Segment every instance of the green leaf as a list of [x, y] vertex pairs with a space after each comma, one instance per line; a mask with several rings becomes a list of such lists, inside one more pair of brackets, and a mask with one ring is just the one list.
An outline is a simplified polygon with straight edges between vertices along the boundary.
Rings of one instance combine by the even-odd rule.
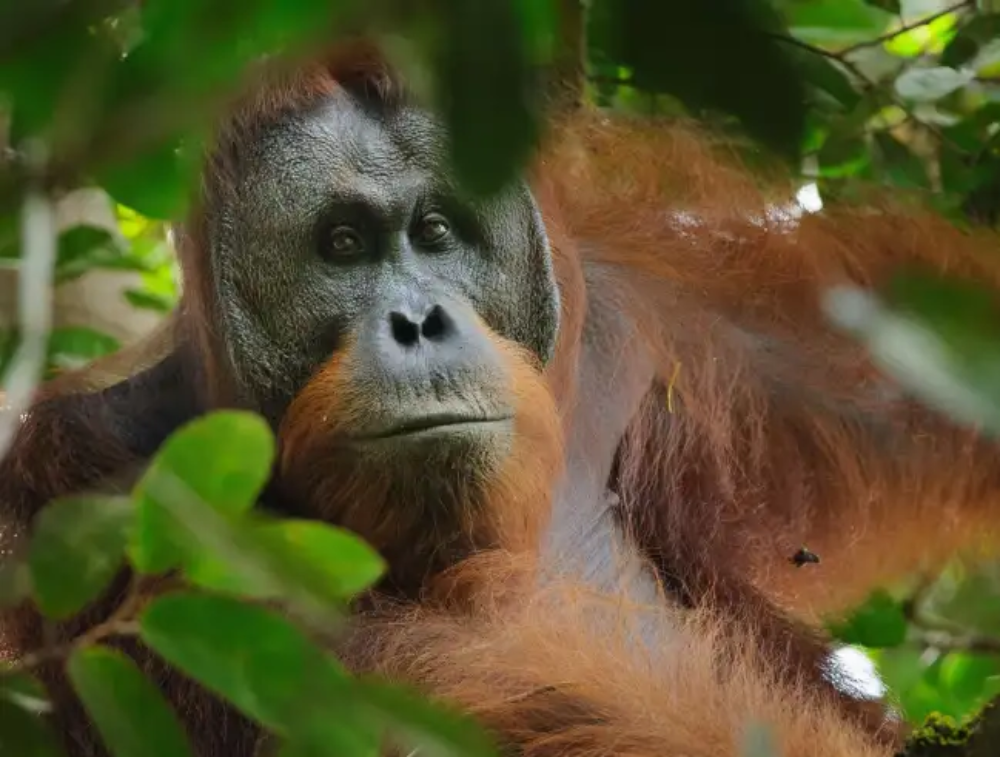
[[906, 189], [930, 189], [929, 177], [921, 160], [904, 145], [887, 132], [876, 132], [874, 139], [880, 154], [882, 170], [894, 185]]
[[271, 53], [280, 48], [298, 48], [316, 41], [332, 44], [331, 31], [337, 29], [337, 20], [352, 10], [354, 3], [343, 0], [298, 0], [290, 3], [279, 0], [218, 0], [210, 4], [191, 0], [147, 0], [143, 9], [144, 42], [132, 55], [142, 60], [142, 69], [170, 72], [170, 90], [185, 94], [199, 94], [229, 87], [244, 73], [249, 62], [263, 53]]
[[135, 490], [139, 509], [137, 528], [130, 549], [131, 559], [138, 569], [148, 572], [162, 572], [178, 565], [191, 538], [187, 533], [198, 524], [176, 519], [172, 513], [179, 507], [211, 508], [217, 514], [234, 517], [250, 510], [270, 475], [275, 449], [274, 437], [267, 423], [257, 415], [241, 411], [220, 411], [197, 419], [178, 429], [162, 446]]
[[903, 647], [887, 648], [869, 651], [869, 655], [875, 663], [879, 674], [888, 690], [896, 697], [905, 695], [919, 686], [928, 668], [930, 657], [925, 654], [924, 650], [914, 647], [901, 646]]
[[994, 168], [989, 160], [978, 162], [964, 155], [959, 155], [950, 149], [941, 149], [938, 156], [939, 160], [940, 181], [945, 194], [960, 198], [970, 195], [979, 188], [984, 186], [995, 174]]
[[[952, 156], [969, 154], [974, 155], [983, 148], [986, 134], [990, 122], [980, 124], [978, 120], [984, 113], [988, 113], [990, 106], [980, 108], [964, 120], [956, 124], [942, 128], [942, 132], [947, 141], [939, 148], [941, 156], [948, 155]], [[996, 112], [1000, 112], [999, 107]]]
[[347, 598], [371, 587], [384, 573], [386, 566], [380, 555], [358, 536], [344, 529], [314, 521], [285, 519], [265, 525], [257, 532], [282, 564], [293, 566], [298, 563], [309, 567], [314, 574], [315, 590], [334, 596]]
[[[73, 80], [73, 72], [99, 51], [99, 41], [87, 32], [86, 26], [71, 19], [63, 19], [63, 23], [42, 25], [38, 34], [23, 41], [18, 55], [5, 58], [0, 70], [0, 98], [4, 95], [13, 102], [10, 141], [15, 147], [31, 136], [40, 136], [53, 126], [53, 119]], [[12, 28], [17, 29], [20, 25], [15, 21]]]
[[1000, 216], [1000, 156], [991, 152], [980, 155], [973, 168], [972, 187], [962, 201], [962, 210], [965, 218], [973, 223], [985, 226], [995, 226]]
[[937, 669], [940, 663], [940, 657], [924, 669], [923, 674], [913, 687], [900, 693], [898, 700], [907, 719], [911, 722], [920, 722], [933, 713], [938, 713], [950, 716], [954, 715], [955, 711], [950, 702], [943, 694], [938, 684]]
[[112, 336], [88, 327], [68, 326], [54, 329], [49, 333], [48, 359], [55, 367], [64, 370], [78, 368], [100, 357], [116, 352], [120, 347], [119, 341]]
[[294, 597], [288, 595], [272, 571], [268, 555], [262, 551], [250, 522], [215, 517], [203, 508], [193, 522], [177, 514], [175, 521], [187, 523], [192, 527], [187, 535], [178, 535], [174, 542], [178, 548], [184, 576], [192, 585], [218, 592], [256, 599], [278, 598], [294, 602]]
[[737, 117], [749, 134], [788, 158], [797, 159], [805, 127], [806, 107], [806, 85], [789, 51], [790, 45], [777, 38], [787, 35], [787, 31], [766, 0], [718, 0], [711, 2], [623, 0], [615, 57], [633, 70], [635, 83], [639, 88], [675, 95], [691, 108], [721, 111]]
[[928, 68], [908, 68], [895, 80], [895, 90], [903, 98], [917, 102], [935, 102], [965, 86], [975, 80], [975, 72], [966, 70], [958, 70], [944, 66]]
[[905, 640], [908, 627], [908, 623], [901, 604], [883, 590], [878, 590], [872, 594], [864, 604], [853, 612], [846, 620], [832, 624], [830, 631], [835, 637], [848, 644], [862, 645], [871, 648], [894, 647], [900, 645]]
[[884, 50], [894, 56], [907, 59], [918, 59], [922, 56], [937, 56], [943, 53], [946, 46], [953, 38], [956, 32], [955, 26], [958, 19], [957, 13], [953, 12], [935, 16], [925, 8], [916, 9], [908, 15], [911, 21], [918, 15], [923, 15], [924, 23], [912, 25], [905, 31], [900, 31], [884, 41], [883, 46]]
[[[332, 44], [331, 30], [337, 29], [337, 20], [354, 10], [354, 1], [302, 0], [291, 3], [274, 0], [222, 0], [210, 4], [188, 0], [148, 0], [142, 4], [140, 42], [130, 45], [129, 55], [117, 66], [104, 103], [106, 112], [131, 112], [148, 102], [173, 103], [175, 108], [163, 110], [168, 117], [151, 123], [151, 136], [141, 142], [148, 148], [139, 159], [101, 167], [96, 181], [128, 205], [153, 218], [174, 219], [184, 212], [202, 155], [201, 140], [211, 129], [212, 108], [206, 106], [238, 88], [249, 64], [262, 56], [295, 49], [301, 51], [317, 43]], [[179, 156], [173, 149], [180, 144], [185, 148]]]
[[143, 479], [139, 487], [143, 496], [156, 496], [155, 485], [158, 476], [168, 474], [176, 477], [190, 488], [195, 495], [219, 512], [234, 515], [250, 511], [270, 474], [270, 467], [275, 454], [274, 436], [266, 421], [257, 414], [244, 411], [217, 411], [187, 423], [171, 436], [154, 458], [151, 473]]
[[105, 265], [111, 260], [122, 257], [127, 251], [127, 247], [107, 229], [85, 224], [81, 224], [64, 231], [59, 238], [56, 268], [56, 275], [60, 281], [70, 280], [90, 270]]
[[809, 2], [793, 3], [783, 3], [781, 7], [788, 24], [797, 38], [817, 44], [829, 44], [848, 45], [871, 40], [886, 31], [887, 25], [893, 21], [893, 16], [884, 9], [862, 0], [810, 0]]
[[71, 616], [100, 595], [121, 568], [133, 515], [133, 505], [129, 499], [113, 497], [99, 498], [63, 498], [50, 504], [39, 513], [29, 548], [29, 563], [35, 598], [40, 609], [49, 617], [59, 619]]
[[276, 521], [257, 515], [238, 520], [224, 519], [203, 508], [179, 515], [177, 519], [193, 528], [180, 556], [184, 576], [191, 584], [218, 592], [256, 599], [274, 599], [320, 629], [328, 630], [343, 619], [346, 600], [375, 581], [383, 571], [383, 562], [377, 554], [356, 536], [319, 522], [305, 521]]
[[539, 90], [533, 67], [525, 27], [528, 18], [536, 25], [546, 18], [535, 13], [525, 16], [526, 0], [454, 0], [442, 18], [443, 26], [435, 63], [438, 80], [437, 97], [449, 135], [452, 161], [459, 181], [475, 195], [490, 195], [501, 190], [527, 162], [540, 134], [538, 106]]
[[125, 291], [124, 295], [129, 303], [133, 306], [139, 309], [144, 309], [162, 313], [168, 313], [172, 311], [175, 303], [171, 298], [151, 292], [133, 289]]
[[902, 9], [901, 8], [900, 0], [865, 0], [866, 3], [872, 6], [896, 15], [900, 14]]
[[237, 50], [247, 57], [285, 46], [301, 46], [317, 39], [329, 43], [330, 29], [336, 29], [339, 20], [351, 13], [356, 3], [339, 0], [335, 3], [328, 0], [298, 0], [295, 4], [278, 0], [258, 0], [252, 3], [233, 3], [239, 9], [237, 18], [239, 25], [234, 31]]
[[988, 102], [978, 109], [973, 116], [973, 121], [981, 127], [987, 128], [997, 123], [1000, 123], [1000, 103], [996, 102]]
[[38, 715], [50, 712], [52, 708], [46, 691], [42, 684], [29, 673], [15, 670], [0, 671], [0, 700], [15, 705], [25, 711]]
[[41, 717], [52, 711], [48, 695], [41, 683], [27, 672], [9, 670], [0, 673], [0, 755], [14, 754], [29, 757], [56, 757], [62, 754], [57, 740]]
[[999, 565], [988, 563], [970, 571], [968, 565], [952, 565], [949, 570], [940, 576], [926, 596], [925, 605], [927, 614], [934, 618], [945, 618], [948, 622], [968, 631], [994, 637], [1000, 637], [1000, 576], [998, 572]]
[[970, 713], [969, 700], [954, 697], [946, 677], [946, 669], [948, 665], [948, 656], [939, 654], [934, 650], [913, 646], [879, 650], [871, 654], [892, 697], [901, 707], [908, 721], [918, 724], [934, 711], [952, 717], [961, 718]]
[[952, 652], [945, 655], [940, 668], [940, 679], [942, 686], [954, 702], [958, 710], [970, 715], [996, 694], [998, 684], [1000, 684], [1000, 660], [992, 655]]
[[109, 750], [116, 757], [181, 757], [193, 755], [189, 741], [177, 717], [160, 693], [127, 656], [115, 650], [102, 647], [88, 647], [75, 650], [68, 660], [67, 668], [69, 679]]
[[42, 719], [6, 699], [0, 699], [0, 754], [18, 755], [16, 757], [62, 757], [63, 753], [54, 734]]
[[276, 575], [277, 581], [273, 583], [249, 582], [247, 576], [231, 563], [209, 552], [201, 552], [187, 560], [185, 575], [198, 586], [260, 598], [288, 598], [288, 587], [312, 593], [321, 600], [333, 602], [348, 598], [370, 587], [384, 572], [385, 564], [377, 552], [357, 536], [345, 530], [316, 521], [284, 519], [276, 521], [265, 521], [248, 525], [249, 536], [254, 540], [254, 553], [263, 556]]
[[[217, 591], [261, 599], [277, 599], [305, 619], [327, 629], [342, 618], [345, 598], [372, 581], [381, 571], [382, 561], [370, 548], [352, 535], [321, 523], [307, 522], [276, 523], [258, 514], [222, 513], [177, 490], [171, 493], [168, 510], [154, 503], [142, 511], [143, 519], [133, 546], [136, 564], [180, 566], [186, 579], [193, 584]], [[160, 483], [170, 484], [170, 479], [160, 479]]]
[[471, 717], [437, 703], [432, 703], [419, 693], [410, 691], [403, 687], [374, 680], [364, 681], [355, 696], [355, 704], [370, 708], [387, 721], [390, 730], [409, 747], [418, 749], [421, 754], [445, 757], [492, 757], [498, 754], [496, 744]]
[[857, 107], [861, 100], [861, 95], [844, 73], [827, 59], [809, 52], [800, 50], [792, 54], [792, 58], [799, 63], [801, 72], [809, 84], [834, 98], [840, 105], [849, 110]]
[[960, 29], [945, 48], [940, 58], [940, 64], [951, 67], [958, 67], [971, 62], [980, 51], [982, 47], [996, 39], [1000, 34], [1000, 14], [973, 15]]
[[860, 134], [846, 132], [839, 130], [831, 133], [827, 138], [817, 156], [820, 176], [831, 178], [856, 175], [860, 169], [867, 164], [870, 158], [864, 139]]
[[[273, 611], [225, 597], [174, 592], [161, 597], [151, 603], [142, 614], [140, 635], [143, 641], [172, 665], [217, 694], [226, 698], [247, 715], [280, 733], [288, 722], [295, 722], [299, 715], [322, 700], [323, 689], [338, 691], [347, 685], [347, 676], [290, 622]], [[337, 701], [327, 701], [326, 719], [330, 718], [338, 705]], [[314, 696], [318, 688], [321, 696]]]
[[1000, 433], [1000, 349], [992, 292], [981, 284], [911, 273], [896, 275], [883, 303], [862, 290], [848, 287], [831, 290], [827, 297], [826, 310], [834, 322], [863, 341], [879, 367], [926, 403], [958, 420], [993, 434]]
[[133, 208], [147, 217], [162, 220], [175, 220], [181, 217], [186, 210], [190, 193], [197, 175], [199, 148], [196, 144], [182, 144], [177, 141], [171, 140], [150, 146], [140, 154], [125, 162], [116, 162], [103, 165], [96, 171], [94, 179], [118, 202]]
[[[247, 16], [253, 14], [260, 3], [251, 0], [241, 4], [228, 0], [221, 0], [210, 5], [189, 0], [149, 0], [143, 9], [144, 40], [132, 54], [137, 72], [142, 69], [172, 72], [171, 89], [182, 91], [205, 91], [224, 84], [246, 63], [246, 58], [239, 53], [236, 37]], [[196, 76], [200, 68], [202, 77]]]

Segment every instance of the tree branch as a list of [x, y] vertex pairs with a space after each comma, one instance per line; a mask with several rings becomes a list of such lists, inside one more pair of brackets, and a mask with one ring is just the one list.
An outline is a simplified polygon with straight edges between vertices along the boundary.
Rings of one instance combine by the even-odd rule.
[[935, 583], [925, 578], [902, 606], [903, 615], [910, 626], [910, 640], [926, 647], [933, 647], [941, 650], [1000, 655], [1000, 637], [968, 630], [959, 624], [942, 619], [928, 617], [924, 607], [927, 595]]
[[935, 21], [949, 14], [958, 12], [964, 9], [972, 10], [975, 6], [974, 0], [963, 0], [954, 5], [913, 22], [904, 25], [891, 32], [884, 34], [872, 39], [856, 43], [840, 50], [838, 56], [846, 56], [853, 52], [870, 47], [877, 46], [916, 29], [929, 25]]
[[[871, 92], [878, 89], [878, 84], [863, 72], [859, 66], [847, 57], [848, 52], [868, 45], [870, 43], [863, 43], [839, 52], [830, 51], [785, 34], [767, 33], [771, 38], [833, 61], [839, 64], [857, 79], [866, 92]], [[892, 102], [907, 114], [908, 118], [914, 123], [936, 137], [941, 143], [961, 155], [966, 155], [965, 151], [934, 125], [922, 121], [907, 104], [898, 97], [891, 96]], [[921, 25], [930, 22], [926, 19]], [[894, 35], [902, 32], [898, 31]]]
[[931, 647], [946, 651], [956, 651], [970, 653], [1000, 655], [1000, 638], [976, 633], [955, 633], [947, 630], [922, 628], [917, 627], [910, 630], [910, 640], [919, 644], [924, 647]]
[[835, 61], [840, 64], [859, 80], [866, 89], [875, 89], [878, 85], [860, 69], [857, 64], [845, 58], [843, 53], [830, 51], [786, 34], [767, 33], [767, 36], [775, 40], [801, 49], [816, 55]]
[[39, 186], [37, 179], [45, 164], [45, 152], [39, 145], [30, 156], [30, 175], [34, 180], [24, 196], [22, 214], [22, 261], [18, 283], [18, 318], [22, 338], [11, 365], [7, 378], [4, 414], [0, 419], [0, 459], [4, 456], [21, 422], [21, 416], [30, 404], [37, 381], [44, 367], [51, 324], [52, 292], [52, 281], [57, 251], [57, 231], [53, 203], [45, 190]]

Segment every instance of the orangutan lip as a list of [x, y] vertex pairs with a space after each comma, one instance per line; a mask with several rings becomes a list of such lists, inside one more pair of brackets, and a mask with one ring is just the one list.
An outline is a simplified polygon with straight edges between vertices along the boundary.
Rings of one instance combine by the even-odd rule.
[[474, 416], [451, 413], [442, 413], [410, 419], [396, 424], [384, 430], [361, 436], [358, 438], [365, 441], [377, 440], [416, 434], [423, 432], [441, 429], [454, 426], [463, 426], [486, 425], [508, 421], [512, 419], [511, 415], [495, 416]]

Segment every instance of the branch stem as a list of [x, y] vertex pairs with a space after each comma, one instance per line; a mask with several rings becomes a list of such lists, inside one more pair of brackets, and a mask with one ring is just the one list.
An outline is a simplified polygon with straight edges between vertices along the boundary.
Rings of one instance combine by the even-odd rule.
[[22, 415], [28, 408], [45, 364], [51, 326], [53, 297], [52, 283], [56, 259], [58, 237], [54, 203], [37, 178], [43, 174], [44, 150], [39, 144], [31, 149], [29, 157], [29, 184], [23, 200], [21, 218], [21, 263], [18, 282], [18, 320], [20, 332], [20, 342], [7, 376], [4, 413], [0, 418], [0, 459], [4, 456], [20, 424]]
[[974, 0], [962, 0], [960, 2], [912, 22], [906, 24], [892, 31], [872, 39], [856, 43], [840, 50], [838, 56], [843, 57], [859, 50], [883, 44], [911, 31], [930, 25], [935, 21], [948, 15], [966, 9], [974, 9], [975, 5]]

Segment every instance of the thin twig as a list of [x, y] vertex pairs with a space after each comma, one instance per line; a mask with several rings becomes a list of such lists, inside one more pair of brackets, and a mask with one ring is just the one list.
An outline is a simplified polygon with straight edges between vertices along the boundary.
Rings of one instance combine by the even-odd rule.
[[[836, 52], [830, 51], [787, 35], [768, 33], [769, 37], [838, 63], [861, 82], [863, 88], [867, 93], [879, 89], [878, 83], [865, 74], [858, 65], [846, 57], [846, 51]], [[965, 150], [958, 145], [936, 126], [921, 120], [907, 103], [897, 96], [887, 91], [893, 104], [905, 112], [910, 120], [920, 127], [936, 137], [941, 143], [960, 155], [966, 155]]]
[[46, 646], [34, 652], [25, 654], [12, 666], [17, 670], [30, 670], [48, 662], [64, 660], [77, 648], [89, 645], [110, 637], [135, 636], [140, 631], [136, 619], [142, 608], [142, 603], [146, 597], [143, 593], [141, 579], [133, 573], [124, 598], [109, 617], [70, 641]]
[[798, 48], [819, 56], [838, 62], [852, 74], [861, 81], [865, 88], [870, 90], [877, 88], [877, 83], [869, 77], [853, 62], [843, 57], [841, 53], [830, 51], [786, 34], [768, 33], [767, 36], [773, 39]]
[[974, 9], [974, 3], [970, 0], [963, 0], [954, 5], [918, 20], [905, 24], [897, 29], [874, 38], [853, 44], [840, 50], [838, 56], [846, 56], [853, 52], [863, 49], [876, 46], [892, 40], [899, 36], [928, 25], [945, 16], [966, 9]]
[[134, 621], [109, 621], [96, 626], [84, 634], [68, 642], [47, 647], [40, 650], [22, 655], [17, 661], [5, 664], [8, 670], [28, 671], [50, 662], [64, 661], [78, 648], [112, 637], [136, 636], [139, 631], [139, 625]]
[[[29, 184], [23, 200], [21, 224], [22, 263], [18, 283], [18, 318], [21, 340], [8, 374], [4, 413], [0, 418], [0, 459], [4, 456], [21, 421], [21, 416], [30, 404], [35, 387], [44, 367], [52, 316], [52, 284], [57, 248], [57, 228], [53, 201], [36, 180]], [[42, 147], [37, 145], [28, 150], [29, 175], [36, 177], [42, 175], [45, 158]]]
[[932, 578], [924, 576], [910, 596], [902, 605], [903, 615], [911, 627], [909, 634], [910, 641], [925, 647], [932, 647], [946, 651], [957, 651], [990, 654], [1000, 654], [1000, 637], [968, 630], [958, 623], [945, 619], [928, 616], [926, 608], [927, 599], [935, 584]]
[[943, 651], [952, 651], [983, 654], [1000, 655], [1000, 638], [976, 633], [957, 634], [943, 630], [911, 628], [909, 632], [909, 641], [925, 648], [931, 647]]

